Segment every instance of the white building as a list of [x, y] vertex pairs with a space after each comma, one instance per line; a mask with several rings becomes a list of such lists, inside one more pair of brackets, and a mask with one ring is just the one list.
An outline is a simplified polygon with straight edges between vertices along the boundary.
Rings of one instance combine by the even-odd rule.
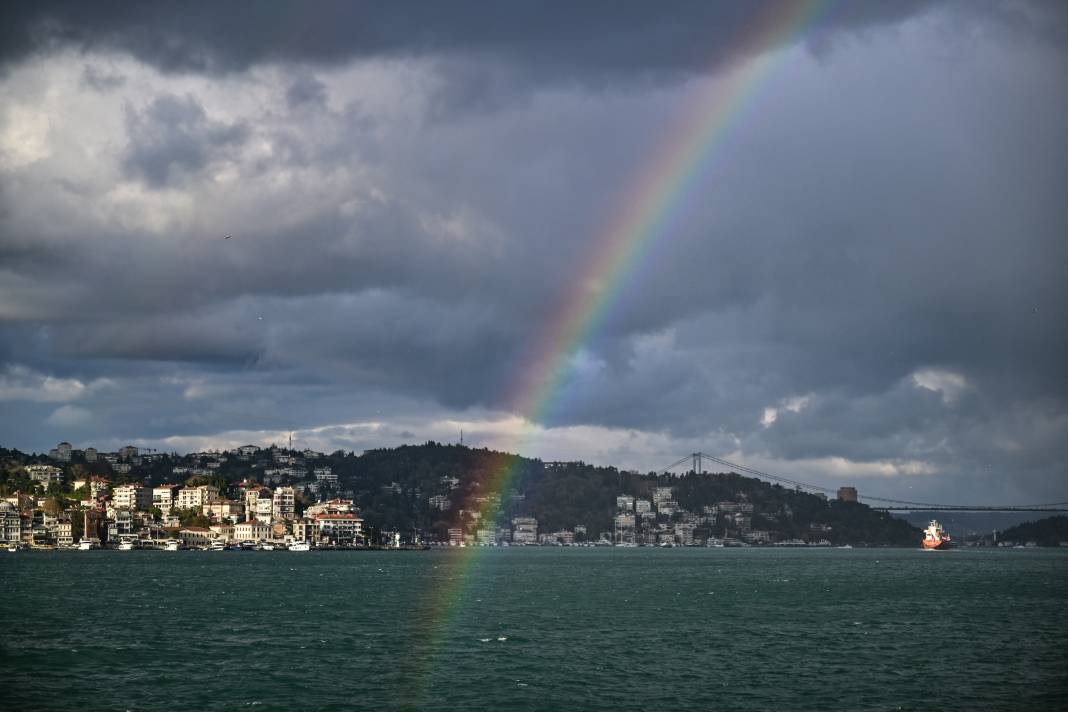
[[233, 536], [236, 541], [259, 541], [269, 538], [271, 531], [269, 523], [256, 520], [250, 520], [248, 521], [239, 523], [233, 526]]
[[296, 511], [295, 498], [295, 491], [293, 487], [286, 486], [276, 488], [273, 497], [273, 512], [274, 518], [289, 519], [295, 518]]
[[672, 487], [658, 487], [654, 489], [653, 497], [653, 501], [658, 510], [661, 504], [672, 499]]
[[434, 495], [429, 498], [429, 504], [432, 509], [436, 509], [442, 511], [448, 510], [451, 505], [450, 499], [444, 495]]
[[114, 488], [112, 496], [112, 502], [114, 507], [124, 509], [141, 511], [147, 509], [152, 503], [152, 492], [139, 483], [132, 483], [130, 484], [120, 485]]
[[243, 503], [238, 501], [220, 499], [213, 502], [206, 503], [202, 508], [202, 512], [206, 515], [214, 519], [232, 522], [237, 522], [243, 519], [245, 509]]
[[616, 498], [617, 511], [629, 511], [634, 509], [635, 503], [635, 497], [628, 495], [621, 495]]
[[305, 517], [314, 517], [321, 514], [336, 514], [357, 513], [357, 509], [353, 501], [348, 499], [334, 499], [324, 502], [319, 502], [307, 508], [305, 512]]
[[537, 544], [537, 520], [532, 517], [517, 517], [512, 520], [512, 542], [522, 544]]
[[258, 519], [264, 521], [271, 521], [274, 515], [273, 508], [273, 497], [270, 489], [260, 486], [255, 486], [245, 491], [245, 515], [247, 519]]
[[320, 541], [325, 540], [335, 544], [346, 545], [354, 544], [362, 538], [362, 519], [352, 513], [344, 514], [322, 514], [314, 518], [317, 530], [317, 537]]
[[218, 488], [208, 485], [202, 485], [195, 487], [184, 487], [179, 490], [176, 506], [181, 509], [201, 509], [205, 503], [216, 501], [219, 497]]
[[177, 493], [179, 488], [177, 485], [163, 484], [152, 489], [152, 505], [160, 509], [164, 515], [168, 515], [175, 506]]
[[8, 502], [4, 501], [0, 501], [0, 544], [20, 543], [22, 533], [21, 528], [22, 521], [19, 510], [15, 506]]
[[36, 482], [40, 483], [47, 487], [50, 483], [62, 481], [62, 469], [51, 465], [41, 464], [26, 465], [26, 469], [31, 479]]
[[332, 468], [328, 466], [324, 466], [313, 469], [314, 476], [317, 481], [329, 484], [337, 484], [338, 480], [338, 475], [332, 472]]
[[658, 503], [658, 511], [660, 515], [670, 516], [679, 510], [679, 506], [677, 502], [673, 500], [665, 500]]

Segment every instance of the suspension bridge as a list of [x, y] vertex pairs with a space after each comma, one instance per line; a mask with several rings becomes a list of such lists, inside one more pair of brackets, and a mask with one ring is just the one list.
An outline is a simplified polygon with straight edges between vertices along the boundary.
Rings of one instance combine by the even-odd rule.
[[[872, 508], [887, 511], [952, 511], [975, 512], [1068, 512], [1068, 502], [1062, 502], [1022, 505], [981, 505], [947, 504], [920, 502], [864, 495], [862, 500]], [[658, 474], [665, 475], [677, 474], [676, 469], [683, 466], [689, 466], [689, 472], [704, 474], [706, 462], [718, 467], [725, 467], [734, 473], [751, 475], [757, 478], [792, 487], [798, 490], [837, 496], [837, 491], [831, 489], [749, 467], [701, 452], [694, 452], [663, 468]]]

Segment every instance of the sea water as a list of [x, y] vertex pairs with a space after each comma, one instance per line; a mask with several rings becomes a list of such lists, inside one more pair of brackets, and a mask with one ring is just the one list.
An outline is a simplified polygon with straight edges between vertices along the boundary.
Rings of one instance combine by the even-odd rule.
[[1, 710], [499, 710], [1039, 710], [1068, 708], [1068, 552], [1055, 550], [869, 550], [512, 548], [508, 549], [372, 552], [0, 552], [2, 627], [0, 633]]

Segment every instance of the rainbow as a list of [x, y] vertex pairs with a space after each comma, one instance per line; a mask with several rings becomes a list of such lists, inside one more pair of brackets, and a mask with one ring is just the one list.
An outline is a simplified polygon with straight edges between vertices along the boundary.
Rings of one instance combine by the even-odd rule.
[[[670, 235], [670, 224], [707, 175], [719, 147], [724, 145], [781, 54], [770, 50], [803, 36], [827, 3], [821, 0], [795, 0], [774, 3], [737, 42], [735, 56], [749, 57], [745, 64], [696, 94], [654, 159], [621, 196], [615, 216], [592, 242], [592, 250], [573, 288], [535, 342], [540, 346], [524, 364], [509, 400], [512, 412], [522, 415], [528, 425], [517, 432], [509, 452], [523, 452], [537, 434], [536, 423], [543, 421], [559, 401], [572, 359], [597, 331], [610, 308], [656, 241]], [[438, 622], [429, 653], [433, 657], [463, 601], [478, 557], [476, 548], [469, 548], [434, 597], [436, 602], [430, 618]], [[480, 512], [481, 521], [494, 522], [517, 473], [516, 459], [506, 457], [483, 491], [496, 494]]]

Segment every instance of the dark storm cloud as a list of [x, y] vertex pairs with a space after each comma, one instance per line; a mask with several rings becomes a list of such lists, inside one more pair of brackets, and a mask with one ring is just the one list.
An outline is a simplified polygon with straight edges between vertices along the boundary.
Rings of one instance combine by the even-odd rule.
[[325, 104], [327, 99], [327, 93], [325, 85], [312, 75], [302, 75], [293, 81], [286, 93], [286, 98], [290, 108], [295, 108], [304, 104], [311, 104], [321, 106]]
[[191, 96], [164, 95], [156, 98], [142, 110], [127, 107], [127, 130], [130, 142], [123, 162], [127, 172], [143, 177], [148, 184], [154, 187], [161, 187], [180, 177], [198, 172], [209, 161], [240, 145], [248, 135], [247, 126], [213, 121], [208, 118], [202, 106]]
[[[384, 3], [336, 1], [307, 4], [291, 2], [234, 3], [100, 2], [17, 2], [7, 4], [0, 46], [7, 62], [34, 52], [68, 45], [79, 49], [127, 52], [166, 71], [232, 72], [265, 62], [338, 63], [353, 59], [423, 56], [479, 57], [481, 61], [523, 65], [528, 75], [580, 80], [659, 72], [701, 72], [757, 48], [737, 46], [739, 33], [757, 23], [767, 13], [781, 12], [782, 2], [717, 3], [694, 0], [654, 3], [637, 0], [545, 4], [528, 0], [497, 2], [464, 0], [442, 4], [410, 0]], [[821, 21], [826, 30], [863, 28], [908, 17], [931, 4], [922, 0], [843, 4], [830, 7]]]
[[84, 82], [89, 86], [94, 89], [101, 92], [106, 92], [114, 90], [122, 86], [125, 82], [125, 78], [121, 74], [110, 72], [91, 64], [87, 64], [84, 69], [82, 77]]
[[[546, 348], [547, 328], [576, 289], [614, 289], [583, 272], [598, 237], [626, 205], [627, 186], [642, 176], [706, 75], [735, 57], [736, 34], [762, 8], [740, 3], [574, 5], [430, 4], [198, 6], [136, 5], [13, 5], [10, 26], [26, 30], [5, 47], [14, 102], [1, 113], [3, 212], [0, 218], [0, 358], [8, 402], [0, 429], [44, 446], [57, 439], [207, 435], [243, 428], [283, 429], [393, 418], [396, 432], [421, 432], [413, 421], [509, 408], [518, 375]], [[818, 54], [796, 51], [764, 81], [665, 231], [631, 273], [574, 360], [543, 421], [553, 426], [602, 426], [658, 434], [671, 443], [795, 462], [844, 460], [916, 472], [916, 486], [937, 494], [967, 486], [1018, 501], [1025, 493], [1063, 494], [1068, 426], [1068, 336], [1057, 306], [1067, 303], [1068, 223], [1061, 196], [1068, 181], [1064, 55], [1043, 39], [1057, 41], [1059, 9], [1044, 5], [843, 3], [831, 5], [822, 30], [804, 39]], [[68, 110], [50, 84], [66, 72], [81, 91]], [[48, 384], [68, 400], [18, 400]], [[83, 111], [91, 130], [64, 121], [64, 111]], [[416, 58], [416, 62], [345, 64], [349, 59]]]

